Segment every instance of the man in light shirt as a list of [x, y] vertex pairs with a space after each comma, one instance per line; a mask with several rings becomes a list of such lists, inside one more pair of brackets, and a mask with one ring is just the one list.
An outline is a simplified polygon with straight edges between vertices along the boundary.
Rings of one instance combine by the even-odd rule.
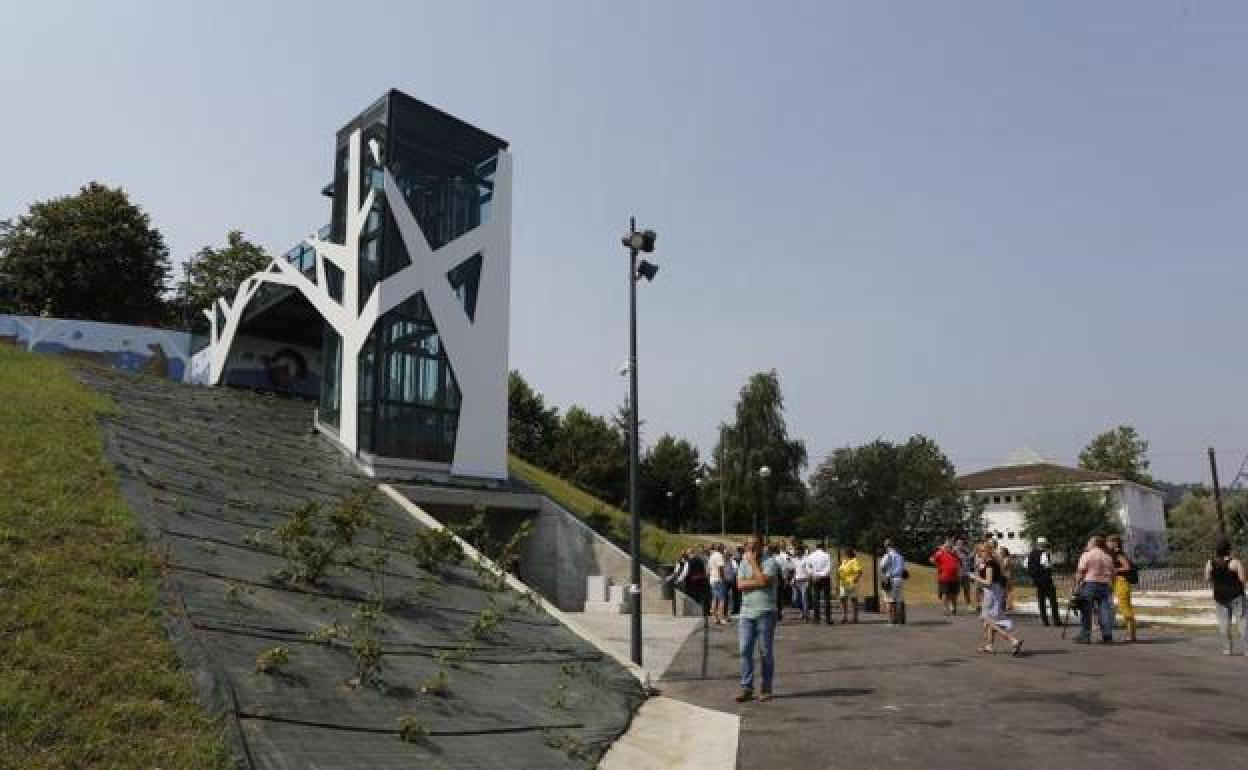
[[804, 546], [799, 544], [796, 548], [795, 556], [793, 562], [794, 572], [792, 596], [794, 606], [800, 609], [802, 622], [809, 622], [810, 618], [809, 585], [810, 580], [809, 557]]
[[880, 561], [879, 566], [881, 580], [887, 580], [887, 587], [882, 598], [887, 606], [888, 623], [891, 627], [904, 621], [904, 610], [901, 606], [904, 600], [905, 560], [890, 539], [885, 539], [884, 544], [886, 551]]
[[723, 551], [723, 545], [716, 543], [712, 548], [707, 562], [712, 598], [711, 615], [717, 625], [721, 625], [727, 622], [728, 585], [725, 579], [725, 559]]
[[1115, 573], [1114, 561], [1107, 551], [1105, 537], [1098, 535], [1090, 539], [1086, 548], [1080, 559], [1075, 573], [1076, 593], [1083, 600], [1084, 606], [1080, 615], [1081, 633], [1073, 639], [1077, 643], [1089, 644], [1091, 640], [1092, 610], [1097, 609], [1103, 644], [1111, 644], [1114, 610], [1110, 600], [1110, 589]]
[[824, 619], [830, 626], [833, 622], [831, 612], [831, 578], [832, 564], [830, 556], [826, 552], [824, 543], [820, 542], [815, 549], [807, 558], [812, 589], [811, 594], [811, 602], [813, 606], [813, 617], [816, 624], [820, 622], [820, 609], [822, 605]]

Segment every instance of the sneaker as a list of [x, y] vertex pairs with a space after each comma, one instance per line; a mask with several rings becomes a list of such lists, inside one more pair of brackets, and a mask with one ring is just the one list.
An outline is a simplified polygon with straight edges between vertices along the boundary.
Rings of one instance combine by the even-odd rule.
[[1024, 642], [1020, 639], [1012, 643], [1011, 648], [1011, 656], [1017, 656], [1021, 650]]
[[752, 690], [743, 690], [735, 699], [736, 702], [741, 703], [751, 701], [755, 698]]
[[759, 699], [760, 702], [766, 702], [771, 700], [773, 696], [771, 692], [765, 690], [761, 692]]

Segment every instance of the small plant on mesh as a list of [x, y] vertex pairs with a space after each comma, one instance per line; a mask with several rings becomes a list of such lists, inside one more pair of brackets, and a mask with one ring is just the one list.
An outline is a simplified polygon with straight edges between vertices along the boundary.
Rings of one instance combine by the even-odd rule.
[[381, 676], [383, 661], [381, 638], [383, 615], [381, 607], [376, 605], [361, 605], [355, 610], [350, 634], [351, 638], [351, 651], [356, 663], [356, 683], [360, 686], [379, 686], [383, 683]]
[[548, 747], [563, 752], [570, 758], [574, 760], [589, 760], [593, 758], [595, 753], [593, 749], [585, 746], [579, 738], [569, 733], [559, 733], [548, 728], [543, 731], [543, 743]]
[[292, 654], [288, 647], [278, 646], [262, 651], [255, 660], [255, 669], [256, 673], [271, 675], [279, 675], [284, 673], [284, 669], [290, 662]]
[[318, 582], [339, 551], [351, 545], [362, 529], [370, 525], [373, 519], [372, 507], [373, 493], [371, 489], [363, 488], [348, 493], [335, 504], [326, 515], [324, 525], [319, 521], [320, 506], [316, 503], [309, 503], [298, 508], [275, 531], [275, 538], [287, 563], [280, 576], [291, 582], [308, 585]]
[[428, 529], [414, 535], [407, 547], [407, 552], [425, 572], [441, 571], [460, 564], [464, 558], [463, 550], [450, 531], [443, 529]]
[[445, 698], [449, 693], [449, 674], [450, 656], [444, 652], [440, 652], [435, 657], [439, 667], [421, 684], [421, 693]]
[[350, 635], [350, 629], [344, 625], [335, 622], [319, 626], [315, 631], [310, 632], [305, 636], [305, 640], [314, 643], [326, 645], [331, 645], [334, 641], [347, 639]]
[[429, 734], [429, 728], [418, 718], [411, 715], [406, 715], [398, 718], [397, 722], [398, 726], [398, 737], [405, 742], [414, 743], [422, 742]]
[[483, 608], [468, 630], [468, 638], [475, 640], [484, 640], [492, 638], [498, 634], [502, 621], [502, 614], [493, 606], [488, 606]]
[[560, 710], [565, 710], [569, 709], [568, 700], [570, 686], [577, 673], [575, 664], [566, 663], [561, 665], [560, 672], [552, 686], [547, 692], [545, 698], [546, 704], [553, 709]]

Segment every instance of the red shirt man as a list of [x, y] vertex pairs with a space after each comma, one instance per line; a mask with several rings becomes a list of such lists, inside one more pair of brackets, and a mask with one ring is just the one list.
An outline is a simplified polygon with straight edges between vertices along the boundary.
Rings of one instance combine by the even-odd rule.
[[945, 609], [945, 615], [956, 613], [956, 600], [960, 590], [961, 583], [960, 578], [962, 563], [958, 555], [953, 551], [951, 543], [947, 540], [933, 555], [929, 561], [936, 567], [939, 598], [944, 599]]

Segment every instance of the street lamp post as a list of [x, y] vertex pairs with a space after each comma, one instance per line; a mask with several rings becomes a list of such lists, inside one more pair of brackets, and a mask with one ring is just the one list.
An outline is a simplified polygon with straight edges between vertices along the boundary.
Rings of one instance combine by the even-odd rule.
[[631, 564], [629, 594], [631, 617], [631, 660], [638, 666], [642, 666], [642, 629], [640, 573], [640, 521], [638, 507], [638, 470], [639, 462], [637, 332], [636, 289], [638, 280], [643, 277], [652, 282], [658, 270], [658, 266], [638, 257], [640, 252], [653, 253], [656, 234], [651, 230], [637, 232], [635, 218], [630, 216], [630, 231], [621, 240], [629, 253], [630, 341], [628, 366], [630, 381], [629, 418], [629, 500], [631, 524], [630, 549]]

